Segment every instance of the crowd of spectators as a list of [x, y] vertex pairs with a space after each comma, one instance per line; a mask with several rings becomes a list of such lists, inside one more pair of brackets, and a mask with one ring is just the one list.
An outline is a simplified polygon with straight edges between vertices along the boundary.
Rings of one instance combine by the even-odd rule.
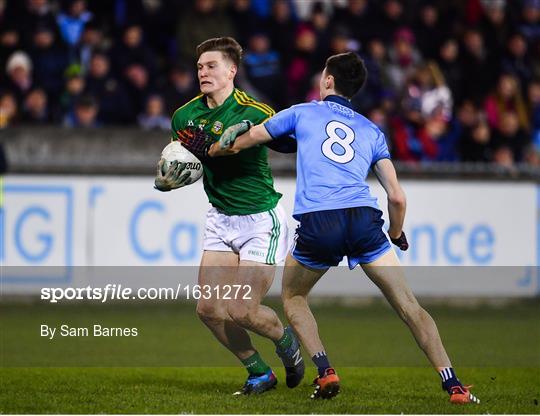
[[289, 105], [318, 98], [318, 79], [326, 58], [335, 53], [355, 51], [364, 58], [369, 74], [367, 84], [352, 101], [357, 110], [377, 124], [386, 133], [394, 159], [409, 161], [464, 161], [495, 162], [507, 167], [519, 162], [540, 166], [540, 0], [145, 0], [0, 0], [0, 128], [11, 126], [57, 124], [71, 128], [119, 125], [138, 125], [144, 129], [168, 129], [171, 112], [198, 93], [195, 69], [195, 46], [206, 39], [217, 36], [234, 36], [244, 48], [244, 58], [237, 85], [278, 110]]

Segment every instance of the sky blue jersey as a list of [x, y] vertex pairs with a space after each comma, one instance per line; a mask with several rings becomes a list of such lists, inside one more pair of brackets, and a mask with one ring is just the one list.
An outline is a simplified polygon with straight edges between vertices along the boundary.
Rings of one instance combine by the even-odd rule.
[[369, 170], [376, 162], [390, 156], [384, 135], [375, 124], [353, 110], [349, 101], [341, 97], [333, 95], [322, 100], [293, 106], [278, 113], [264, 124], [270, 135], [277, 140], [281, 136], [293, 136], [297, 142], [297, 181], [294, 213], [294, 217], [307, 212], [366, 206], [378, 209], [377, 200], [371, 195], [366, 180]]

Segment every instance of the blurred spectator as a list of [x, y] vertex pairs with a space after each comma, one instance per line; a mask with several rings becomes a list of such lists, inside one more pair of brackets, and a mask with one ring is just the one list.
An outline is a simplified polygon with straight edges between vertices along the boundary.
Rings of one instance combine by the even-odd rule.
[[334, 14], [331, 20], [330, 26], [332, 30], [343, 31], [350, 34], [350, 35], [364, 46], [374, 35], [373, 30], [375, 14], [372, 6], [368, 0], [347, 0], [346, 7], [336, 7]]
[[302, 100], [305, 96], [310, 87], [311, 78], [314, 73], [314, 68], [317, 68], [315, 60], [316, 58], [315, 52], [317, 47], [315, 34], [311, 28], [306, 25], [301, 25], [298, 30], [295, 37], [295, 45], [296, 49], [290, 64], [287, 70], [287, 89], [291, 103], [296, 103]]
[[445, 80], [436, 63], [432, 62], [419, 66], [414, 77], [416, 86], [418, 87], [418, 97], [420, 101], [420, 109], [423, 116], [428, 117], [438, 111], [447, 121], [451, 118], [453, 104], [452, 95], [450, 90], [445, 83]]
[[521, 127], [520, 129], [519, 119], [518, 115], [514, 112], [509, 111], [502, 114], [499, 123], [499, 129], [494, 134], [494, 143], [496, 147], [508, 147], [512, 152], [515, 161], [521, 161], [524, 154], [524, 150], [530, 141], [525, 132]]
[[459, 103], [463, 97], [463, 89], [462, 85], [463, 77], [462, 67], [459, 58], [459, 46], [456, 40], [452, 38], [448, 38], [441, 46], [439, 52], [438, 63], [439, 67], [454, 98], [454, 102]]
[[53, 28], [45, 26], [36, 28], [33, 37], [33, 43], [30, 51], [34, 68], [35, 80], [37, 84], [44, 88], [48, 95], [57, 97], [62, 88], [62, 75], [69, 62], [68, 51], [55, 41], [55, 33]]
[[144, 113], [138, 115], [138, 125], [146, 130], [170, 130], [171, 126], [170, 117], [165, 114], [164, 109], [164, 103], [163, 98], [159, 95], [150, 95], [146, 103], [146, 107]]
[[504, 59], [502, 63], [502, 70], [506, 72], [514, 74], [519, 80], [524, 92], [527, 84], [532, 78], [532, 72], [531, 63], [527, 54], [527, 50], [528, 46], [524, 37], [519, 33], [514, 33], [508, 38], [507, 45], [507, 51]]
[[250, 8], [251, 4], [251, 0], [232, 0], [228, 8], [228, 14], [233, 25], [236, 28], [237, 36], [236, 40], [242, 45], [247, 45], [249, 37], [263, 28], [263, 23], [259, 17], [253, 13], [252, 13]]
[[71, 59], [76, 59], [76, 49], [78, 46], [85, 26], [92, 18], [92, 14], [87, 9], [86, 0], [71, 0], [68, 5], [68, 12], [66, 13], [62, 12], [57, 15], [57, 23], [62, 37], [71, 50]]
[[367, 118], [371, 121], [384, 133], [390, 150], [392, 150], [391, 146], [391, 142], [389, 142], [390, 136], [389, 132], [388, 119], [387, 115], [383, 107], [373, 107], [367, 114]]
[[366, 112], [375, 106], [379, 106], [384, 96], [390, 91], [391, 87], [388, 75], [388, 62], [386, 48], [383, 42], [377, 38], [373, 38], [367, 45], [367, 54], [363, 55], [366, 68], [368, 72], [368, 76], [365, 84], [361, 91], [352, 99], [353, 104], [362, 112]]
[[86, 71], [89, 69], [91, 57], [97, 50], [105, 50], [107, 45], [104, 35], [103, 29], [99, 26], [91, 21], [85, 27], [82, 34], [79, 49], [79, 61], [82, 67]]
[[178, 23], [177, 30], [177, 44], [180, 55], [195, 62], [196, 60], [196, 46], [206, 40], [210, 38], [221, 36], [235, 36], [235, 30], [230, 18], [219, 9], [216, 0], [195, 0], [193, 7], [186, 7]]
[[134, 24], [125, 28], [122, 35], [122, 42], [120, 43], [113, 49], [112, 54], [115, 71], [117, 75], [121, 74], [124, 69], [129, 66], [135, 64], [144, 65], [148, 71], [150, 76], [154, 76], [156, 72], [156, 59], [151, 49], [144, 43], [142, 27], [139, 25]]
[[506, 13], [506, 0], [481, 0], [482, 5], [484, 12], [484, 16], [480, 23], [481, 30], [484, 36], [484, 40], [487, 50], [491, 51], [494, 60], [498, 61], [500, 60], [505, 49], [506, 44], [505, 40], [509, 35], [512, 29]]
[[307, 94], [304, 100], [305, 102], [318, 101], [321, 99], [320, 94], [320, 79], [322, 75], [321, 71], [312, 76], [311, 83], [311, 87], [307, 93]]
[[535, 80], [528, 86], [528, 97], [530, 105], [531, 134], [532, 138], [533, 145], [537, 152], [540, 152], [540, 80]]
[[458, 123], [460, 130], [460, 135], [458, 147], [460, 156], [462, 161], [483, 162], [489, 162], [492, 158], [491, 130], [484, 117], [480, 114], [479, 110], [472, 101], [466, 100], [458, 107], [454, 120]]
[[[4, 27], [0, 26], [0, 68], [5, 68], [7, 63], [8, 58], [15, 52], [21, 48], [21, 44], [19, 35], [16, 29], [12, 28], [8, 26]], [[7, 75], [4, 71], [0, 71], [0, 85], [5, 85], [7, 81]]]
[[43, 125], [51, 122], [51, 117], [49, 113], [48, 101], [46, 92], [40, 87], [29, 92], [25, 99], [22, 114], [22, 122], [28, 125]]
[[25, 37], [24, 41], [26, 45], [30, 45], [32, 42], [32, 35], [35, 28], [41, 27], [56, 28], [55, 11], [53, 6], [49, 0], [24, 0], [25, 6], [20, 17], [20, 27], [27, 28], [22, 32]]
[[499, 71], [499, 62], [493, 59], [493, 52], [486, 49], [481, 32], [475, 29], [468, 29], [463, 36], [463, 50], [461, 62], [463, 71], [466, 75], [463, 79], [463, 88], [464, 96], [472, 99], [477, 103], [481, 102], [484, 96], [488, 93], [495, 83], [497, 75]]
[[75, 104], [84, 92], [86, 85], [84, 77], [83, 77], [81, 68], [79, 65], [73, 64], [65, 72], [65, 81], [64, 90], [60, 97], [59, 110], [60, 114], [64, 115], [74, 111]]
[[405, 18], [403, 4], [401, 0], [384, 0], [380, 2], [381, 8], [380, 12], [374, 16], [371, 27], [372, 36], [378, 37], [388, 44], [394, 39], [397, 31], [402, 27], [407, 26], [409, 22]]
[[98, 110], [98, 104], [94, 97], [90, 95], [84, 95], [79, 98], [75, 104], [74, 110], [70, 113], [68, 113], [64, 119], [64, 126], [70, 128], [96, 128], [101, 126], [101, 123], [97, 120]]
[[0, 95], [0, 129], [13, 126], [19, 121], [19, 116], [18, 105], [15, 97], [13, 93], [5, 92]]
[[493, 158], [493, 162], [498, 165], [511, 171], [514, 167], [514, 155], [510, 147], [506, 146], [500, 146], [495, 149]]
[[519, 83], [516, 77], [510, 74], [502, 74], [499, 79], [497, 85], [496, 90], [488, 96], [484, 104], [484, 109], [486, 113], [488, 122], [491, 128], [497, 129], [501, 129], [501, 120], [506, 112], [512, 112], [516, 114], [518, 123], [518, 128], [528, 132], [529, 124], [527, 108], [519, 87]]
[[390, 125], [393, 133], [393, 154], [398, 160], [409, 161], [433, 161], [437, 159], [438, 153], [437, 141], [446, 131], [447, 124], [442, 116], [435, 114], [424, 121], [423, 119], [418, 117], [418, 114], [412, 109], [406, 112], [405, 118], [398, 117], [394, 117], [391, 121]]
[[138, 104], [132, 102], [125, 87], [117, 78], [112, 75], [110, 67], [110, 61], [107, 55], [101, 52], [96, 52], [91, 58], [89, 71], [86, 77], [86, 88], [87, 92], [97, 99], [100, 112], [100, 120], [107, 124], [120, 124], [135, 121], [135, 117], [137, 113], [133, 114], [133, 108]]
[[531, 44], [536, 41], [540, 40], [540, 0], [523, 0], [523, 6], [522, 10], [521, 19], [518, 25], [519, 30], [527, 40]]
[[[325, 10], [322, 2], [317, 1], [317, 2], [312, 3], [312, 9], [309, 18], [309, 24], [315, 33], [317, 38], [318, 51], [319, 55], [317, 61], [324, 63], [328, 55], [328, 51], [331, 50], [331, 36], [329, 24], [330, 22], [328, 14]], [[345, 34], [348, 39], [349, 37], [349, 32], [344, 29], [334, 29], [333, 34], [340, 33]]]
[[437, 59], [439, 49], [447, 37], [447, 29], [440, 20], [438, 9], [430, 2], [426, 2], [422, 4], [417, 22], [413, 27], [415, 36], [416, 36], [418, 48], [425, 59]]
[[146, 67], [140, 64], [132, 64], [124, 69], [124, 79], [126, 83], [129, 100], [134, 114], [138, 114], [144, 111], [147, 98], [149, 96], [152, 89], [148, 71]]
[[278, 53], [270, 48], [270, 41], [268, 37], [265, 33], [260, 32], [253, 35], [249, 38], [249, 46], [244, 56], [244, 65], [249, 82], [259, 91], [271, 100], [273, 105], [277, 104], [281, 107], [285, 106], [286, 101], [284, 94], [286, 91], [282, 88], [275, 88], [279, 85], [284, 85], [284, 80], [281, 74], [280, 58]]
[[24, 100], [24, 96], [34, 85], [32, 74], [33, 68], [32, 62], [28, 54], [22, 51], [16, 51], [9, 57], [6, 65], [7, 83], [7, 89], [14, 94], [18, 104], [20, 106]]
[[271, 42], [272, 48], [276, 50], [280, 51], [283, 68], [287, 68], [292, 60], [295, 46], [295, 43], [291, 40], [295, 38], [296, 27], [289, 4], [286, 0], [276, 0], [273, 4], [272, 9], [272, 13], [268, 21], [267, 25]]
[[169, 72], [168, 80], [163, 93], [165, 100], [167, 112], [170, 116], [178, 108], [193, 98], [199, 93], [199, 89], [198, 85], [195, 81], [195, 76], [192, 70], [191, 71], [187, 65], [176, 65]]
[[415, 46], [415, 40], [414, 35], [410, 29], [406, 28], [402, 28], [395, 32], [393, 45], [389, 50], [389, 65], [387, 69], [387, 75], [395, 92], [399, 92], [403, 89], [406, 79], [410, 77], [414, 72], [417, 65], [421, 63], [421, 57]]

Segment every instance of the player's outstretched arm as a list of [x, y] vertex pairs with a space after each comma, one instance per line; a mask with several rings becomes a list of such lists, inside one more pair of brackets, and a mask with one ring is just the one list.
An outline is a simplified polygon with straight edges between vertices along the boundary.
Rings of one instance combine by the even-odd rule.
[[244, 133], [240, 135], [236, 135], [239, 130], [237, 125], [232, 126], [225, 130], [220, 141], [213, 144], [208, 151], [208, 156], [213, 157], [224, 156], [236, 154], [242, 150], [253, 147], [259, 144], [263, 144], [272, 140], [272, 138], [262, 123], [259, 125], [252, 127]]
[[385, 190], [387, 194], [390, 225], [388, 233], [393, 243], [398, 246], [401, 250], [405, 250], [409, 247], [407, 241], [402, 229], [403, 227], [406, 209], [406, 196], [398, 181], [396, 172], [392, 162], [388, 159], [381, 159], [375, 163], [373, 170], [378, 180]]

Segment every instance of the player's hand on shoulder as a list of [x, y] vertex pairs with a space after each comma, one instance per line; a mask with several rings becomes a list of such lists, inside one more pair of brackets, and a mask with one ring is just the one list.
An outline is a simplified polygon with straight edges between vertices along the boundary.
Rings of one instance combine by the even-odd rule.
[[172, 162], [166, 172], [163, 172], [163, 167], [165, 163], [165, 159], [162, 159], [158, 162], [157, 173], [154, 184], [156, 189], [165, 192], [185, 186], [190, 176], [190, 172], [184, 172], [186, 165], [186, 163], [176, 161]]
[[402, 230], [400, 237], [396, 238], [392, 238], [390, 235], [391, 242], [398, 247], [399, 247], [401, 251], [405, 251], [409, 248], [409, 244], [405, 234]]
[[219, 143], [221, 149], [226, 149], [231, 147], [234, 143], [237, 137], [246, 132], [253, 126], [252, 122], [248, 120], [244, 120], [241, 122], [230, 126], [225, 130], [220, 138]]

